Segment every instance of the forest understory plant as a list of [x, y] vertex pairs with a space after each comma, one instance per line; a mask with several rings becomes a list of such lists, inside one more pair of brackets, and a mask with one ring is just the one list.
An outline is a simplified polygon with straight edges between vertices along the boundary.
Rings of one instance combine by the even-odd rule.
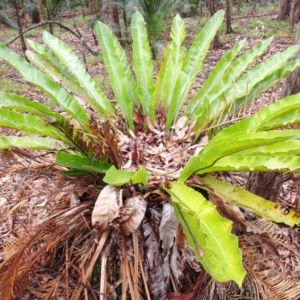
[[[154, 82], [152, 59], [144, 19], [138, 12], [133, 15], [131, 24], [132, 44], [132, 67], [127, 60], [125, 52], [110, 29], [100, 21], [96, 26], [100, 46], [114, 94], [114, 101], [110, 101], [86, 70], [69, 46], [47, 32], [42, 33], [45, 46], [30, 40], [26, 41], [32, 50], [25, 52], [30, 63], [0, 44], [0, 57], [22, 74], [24, 78], [43, 91], [56, 106], [50, 107], [27, 98], [4, 92], [0, 93], [0, 126], [16, 130], [19, 134], [0, 137], [0, 149], [12, 149], [14, 163], [9, 174], [20, 173], [27, 186], [22, 193], [8, 194], [1, 218], [2, 224], [10, 224], [10, 230], [1, 235], [0, 258], [0, 297], [4, 299], [19, 298], [27, 294], [43, 299], [58, 297], [69, 299], [127, 299], [168, 299], [183, 294], [190, 297], [202, 294], [203, 299], [224, 299], [225, 295], [263, 299], [296, 299], [300, 294], [295, 284], [299, 266], [299, 254], [283, 243], [279, 246], [293, 254], [289, 263], [282, 265], [277, 247], [279, 228], [276, 223], [285, 224], [289, 234], [296, 234], [295, 228], [300, 225], [300, 216], [297, 212], [252, 194], [241, 187], [221, 180], [219, 175], [223, 172], [274, 171], [287, 172], [300, 172], [300, 130], [278, 129], [300, 121], [300, 106], [299, 95], [288, 97], [262, 109], [254, 115], [246, 111], [260, 94], [272, 87], [300, 66], [300, 60], [288, 61], [299, 50], [297, 46], [289, 47], [286, 51], [274, 55], [256, 65], [257, 60], [267, 49], [273, 39], [265, 40], [242, 54], [245, 40], [240, 41], [222, 57], [198, 92], [188, 101], [188, 94], [202, 67], [203, 60], [224, 17], [224, 11], [218, 11], [205, 25], [189, 49], [182, 46], [185, 36], [185, 25], [179, 14], [174, 18], [171, 30], [171, 40], [165, 49], [159, 71]], [[271, 252], [272, 262], [264, 259], [259, 247]], [[261, 217], [251, 222], [245, 217], [247, 210]], [[22, 214], [27, 216], [25, 225]]]

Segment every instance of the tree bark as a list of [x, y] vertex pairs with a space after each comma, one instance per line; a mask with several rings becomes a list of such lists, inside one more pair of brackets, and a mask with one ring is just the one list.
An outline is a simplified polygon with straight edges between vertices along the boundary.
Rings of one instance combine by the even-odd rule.
[[293, 27], [295, 23], [299, 21], [300, 17], [300, 0], [293, 0], [291, 6], [290, 12], [289, 15], [292, 27]]
[[277, 19], [282, 20], [287, 17], [289, 17], [291, 9], [292, 0], [280, 0], [279, 5], [279, 9]]
[[[206, 5], [209, 11], [211, 16], [212, 16], [217, 12], [218, 8], [217, 9], [218, 3], [218, 1], [216, 0], [206, 0]], [[216, 50], [216, 48], [220, 48], [222, 45], [220, 41], [219, 34], [219, 32], [217, 32], [214, 39], [214, 46], [213, 46]]]
[[232, 6], [232, 0], [226, 0], [226, 34], [229, 34], [234, 33], [234, 32], [231, 25]]
[[103, 6], [103, 14], [107, 16], [107, 18], [105, 21], [105, 23], [109, 25], [117, 38], [121, 39], [122, 36], [121, 35], [120, 25], [118, 8], [116, 5], [108, 3], [110, 2], [108, 1], [104, 1], [106, 2]]
[[25, 53], [27, 49], [27, 48], [24, 37], [22, 29], [22, 25], [20, 17], [18, 4], [16, 0], [13, 0], [12, 2], [16, 13], [17, 19], [17, 23], [19, 28], [19, 32], [21, 44], [22, 46], [22, 50], [26, 59], [27, 59]]
[[[280, 189], [283, 182], [285, 181], [282, 173], [272, 172], [268, 173], [260, 172], [255, 173], [251, 173], [249, 177], [247, 182], [246, 187], [249, 191], [255, 194], [265, 198], [276, 202], [279, 198]], [[281, 92], [280, 97], [282, 99], [286, 97], [300, 92], [300, 69], [298, 69], [295, 71], [286, 78], [283, 88]], [[295, 44], [300, 45], [300, 25], [299, 23]], [[297, 59], [300, 58], [300, 50], [294, 55], [293, 59]], [[300, 128], [299, 124], [292, 124], [291, 127], [294, 128]]]

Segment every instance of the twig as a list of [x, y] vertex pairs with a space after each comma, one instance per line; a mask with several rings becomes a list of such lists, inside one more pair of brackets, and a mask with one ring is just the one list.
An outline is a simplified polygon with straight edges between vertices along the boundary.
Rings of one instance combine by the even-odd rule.
[[[87, 48], [92, 55], [97, 56], [99, 55], [99, 53], [92, 50], [86, 43], [78, 34], [68, 27], [64, 25], [59, 22], [53, 21], [44, 21], [29, 28], [23, 31], [23, 34], [33, 29], [44, 26], [49, 24], [53, 24], [57, 25], [63, 29], [64, 29], [67, 31], [68, 31], [80, 40], [81, 40], [83, 45]], [[17, 40], [20, 36], [21, 35], [18, 35], [11, 40], [6, 43], [6, 46], [10, 45], [12, 43]]]

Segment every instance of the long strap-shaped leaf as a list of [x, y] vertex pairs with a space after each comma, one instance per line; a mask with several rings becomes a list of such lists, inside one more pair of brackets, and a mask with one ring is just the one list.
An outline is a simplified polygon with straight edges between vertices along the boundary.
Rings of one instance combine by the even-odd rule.
[[7, 127], [30, 133], [37, 133], [41, 135], [47, 136], [59, 139], [67, 142], [67, 139], [54, 129], [51, 125], [47, 126], [42, 118], [22, 113], [15, 112], [7, 109], [0, 108], [0, 126]]
[[98, 38], [102, 49], [102, 55], [109, 74], [109, 80], [113, 89], [115, 96], [116, 100], [120, 106], [122, 114], [128, 123], [131, 129], [133, 129], [133, 103], [138, 104], [139, 102], [135, 85], [133, 77], [128, 65], [126, 56], [124, 51], [117, 39], [110, 29], [103, 23], [99, 22], [96, 26], [96, 30], [98, 34]]
[[[263, 54], [274, 38], [270, 38], [263, 41], [244, 53], [244, 54], [235, 61], [233, 63], [228, 69], [224, 75], [221, 80], [214, 85], [206, 95], [206, 99], [207, 99], [211, 106], [210, 111], [213, 111], [214, 106], [218, 106], [219, 101], [218, 97], [227, 90], [248, 67], [254, 62], [256, 58]], [[196, 94], [187, 107], [187, 114], [193, 114], [194, 119], [198, 118], [202, 120], [201, 115], [203, 112], [203, 105], [201, 97], [202, 94], [205, 90], [203, 86], [197, 94]], [[205, 120], [207, 119], [206, 123], [209, 123], [213, 114], [211, 113]]]
[[[29, 51], [26, 52], [27, 58], [41, 71], [52, 78], [56, 82], [58, 81], [62, 83], [67, 91], [74, 93], [74, 97], [77, 101], [76, 93], [80, 97], [79, 104], [82, 99], [85, 99], [84, 103], [90, 103], [93, 101], [90, 96], [77, 80], [68, 70], [64, 65], [60, 63], [60, 62], [55, 55], [52, 50], [40, 45], [34, 41], [28, 40], [27, 41], [28, 44], [36, 53]], [[88, 125], [84, 127], [84, 123], [80, 125], [87, 131], [89, 131]]]
[[[179, 182], [173, 182], [171, 188], [171, 195], [172, 203], [177, 204], [174, 206], [176, 215], [181, 223], [194, 251], [196, 256], [206, 269], [212, 276], [217, 276], [216, 280], [223, 281], [234, 280], [240, 287], [246, 273], [243, 267], [242, 260], [242, 255], [238, 245], [238, 238], [231, 233], [232, 226], [232, 222], [220, 216], [216, 210], [215, 206], [204, 198], [201, 194]], [[217, 269], [215, 259], [221, 267], [222, 273]], [[210, 253], [213, 251], [215, 257]]]
[[[259, 87], [261, 82], [261, 93], [264, 92], [263, 85], [264, 79], [269, 80], [269, 76], [274, 72], [280, 68], [284, 66], [288, 59], [292, 57], [300, 48], [297, 46], [292, 46], [282, 53], [278, 53], [274, 55], [249, 71], [234, 85], [223, 94], [223, 96], [218, 99], [218, 107], [214, 106], [216, 108], [221, 112], [223, 107], [229, 107], [232, 100], [237, 99], [238, 103], [238, 108], [242, 101], [238, 99], [241, 98], [250, 102], [251, 98], [247, 99], [246, 95], [250, 93], [255, 86]], [[287, 72], [295, 70], [300, 64], [300, 60], [291, 62], [286, 68]], [[211, 110], [210, 112], [213, 116], [218, 112]], [[280, 71], [277, 75], [283, 75]]]
[[214, 193], [220, 197], [234, 203], [238, 206], [244, 208], [249, 209], [256, 214], [261, 216], [269, 220], [280, 223], [284, 223], [290, 226], [300, 225], [300, 215], [293, 211], [285, 208], [281, 205], [264, 199], [264, 198], [257, 196], [243, 189], [224, 182], [218, 180], [210, 176], [205, 176], [201, 178], [204, 182], [212, 191]]
[[90, 96], [90, 104], [93, 109], [101, 115], [105, 115], [108, 119], [114, 112], [113, 107], [105, 95], [97, 85], [88, 73], [78, 58], [70, 48], [70, 47], [57, 38], [53, 36], [48, 32], [44, 31], [43, 36], [43, 40], [50, 48], [54, 52], [56, 56], [68, 69], [76, 78], [81, 85], [86, 91]]
[[95, 160], [86, 156], [82, 156], [77, 154], [73, 154], [65, 152], [59, 151], [56, 155], [56, 163], [62, 166], [78, 170], [85, 171], [93, 173], [105, 173], [111, 166], [111, 164], [106, 162], [102, 161]]
[[62, 121], [64, 119], [63, 116], [58, 113], [52, 111], [42, 104], [31, 100], [27, 98], [13, 94], [5, 92], [0, 92], [0, 107], [14, 109], [18, 111], [21, 111], [31, 113], [38, 116], [43, 117], [43, 116], [51, 118], [49, 121], [54, 120]]
[[169, 44], [164, 51], [164, 56], [157, 79], [155, 87], [154, 99], [154, 103], [155, 107], [160, 102], [162, 107], [169, 106], [172, 98], [174, 89], [179, 73], [181, 69], [186, 52], [185, 48], [181, 47], [181, 45], [185, 37], [185, 23], [179, 15], [175, 16], [171, 29], [171, 36], [172, 40]]
[[271, 156], [273, 157], [265, 156], [261, 156], [255, 155], [253, 156], [249, 155], [245, 156], [241, 155], [234, 155], [232, 156], [227, 156], [218, 160], [218, 161], [208, 168], [202, 169], [196, 173], [200, 175], [215, 172], [229, 171], [227, 172], [234, 171], [246, 172], [251, 171], [267, 171], [290, 172], [300, 172], [300, 156], [291, 155]]
[[56, 139], [50, 138], [39, 137], [27, 136], [0, 136], [0, 149], [11, 149], [14, 147], [35, 150], [49, 150], [66, 148], [68, 145]]
[[290, 96], [289, 96], [266, 107], [261, 109], [252, 119], [251, 123], [249, 124], [248, 131], [268, 130], [282, 126], [285, 126], [291, 124], [300, 122], [300, 93]]
[[279, 130], [272, 130], [274, 131], [260, 132], [246, 133], [242, 134], [238, 133], [237, 134], [233, 134], [226, 139], [216, 140], [212, 144], [208, 143], [199, 155], [190, 159], [182, 171], [179, 178], [180, 181], [184, 181], [196, 172], [207, 173], [208, 168], [213, 166], [220, 158], [236, 153], [245, 149], [254, 148], [261, 146], [272, 144], [285, 141], [285, 140], [299, 138], [300, 136], [300, 130], [287, 130], [283, 131]]
[[87, 114], [73, 97], [47, 76], [42, 73], [36, 69], [24, 59], [20, 57], [8, 48], [2, 44], [0, 44], [0, 57], [4, 60], [10, 65], [20, 72], [24, 78], [38, 87], [44, 92], [56, 103], [70, 115], [76, 120], [80, 123], [81, 122], [89, 125], [89, 118]]
[[[241, 98], [245, 101], [250, 102], [251, 98], [247, 98], [247, 94], [251, 92], [253, 88], [257, 86], [259, 93], [259, 84], [263, 83], [264, 79], [268, 80], [270, 78], [268, 76], [280, 68], [284, 66], [284, 63], [298, 51], [299, 47], [297, 46], [292, 46], [284, 52], [275, 54], [251, 70], [246, 73], [237, 83], [233, 85], [218, 98], [214, 99], [214, 104], [210, 105], [209, 110], [210, 118], [206, 119], [209, 121], [216, 115], [222, 114], [223, 107], [230, 107], [233, 100]], [[297, 63], [292, 62], [295, 69], [299, 62]], [[204, 121], [200, 115], [199, 117], [199, 122]], [[279, 71], [278, 75], [282, 73]], [[198, 111], [197, 109], [196, 114], [197, 116]]]
[[[233, 100], [235, 101], [235, 105], [231, 105], [231, 103], [227, 103], [226, 107], [222, 111], [220, 114], [222, 114], [224, 120], [228, 114], [232, 116], [236, 114], [247, 105], [259, 97], [259, 96], [270, 88], [274, 86], [283, 78], [290, 74], [300, 66], [300, 60], [295, 60], [287, 63], [277, 70], [273, 72], [255, 85], [249, 94]], [[219, 120], [222, 121], [222, 119]]]
[[[64, 78], [65, 77], [66, 77], [70, 80], [74, 81], [74, 83], [79, 84], [77, 80], [64, 64], [63, 65], [52, 50], [32, 40], [28, 39], [27, 38], [27, 43], [34, 52], [42, 56], [43, 58], [51, 63], [53, 67], [60, 71]], [[48, 70], [44, 68], [45, 69], [41, 71], [46, 74], [47, 74]]]
[[154, 119], [154, 111], [153, 96], [154, 92], [153, 71], [153, 66], [151, 58], [151, 54], [149, 44], [147, 37], [147, 32], [144, 20], [142, 16], [139, 12], [135, 12], [132, 18], [131, 25], [131, 30], [133, 42], [133, 68], [136, 76], [137, 84], [137, 92], [140, 99], [142, 108], [144, 113], [150, 116], [153, 121]]
[[[218, 85], [226, 73], [228, 69], [233, 63], [236, 57], [240, 52], [244, 45], [246, 40], [243, 40], [235, 44], [233, 48], [224, 55], [219, 61], [211, 72], [208, 78], [204, 83], [201, 88], [191, 100], [189, 103], [185, 112], [185, 114], [192, 114], [199, 105], [214, 87]], [[233, 80], [233, 77], [230, 78]], [[224, 85], [221, 87], [224, 88]]]
[[224, 143], [228, 142], [229, 139], [234, 139], [240, 135], [244, 135], [245, 133], [269, 130], [295, 123], [300, 123], [300, 94], [296, 94], [285, 98], [274, 103], [261, 109], [256, 115], [251, 118], [247, 118], [224, 129], [212, 138], [206, 146], [206, 150], [217, 145], [221, 145]]
[[184, 61], [182, 69], [179, 75], [174, 89], [173, 96], [167, 118], [166, 127], [168, 130], [171, 126], [175, 117], [176, 117], [179, 110], [185, 101], [190, 88], [192, 84], [193, 84], [197, 74], [201, 71], [203, 61], [211, 43], [211, 42], [215, 35], [223, 20], [224, 15], [224, 11], [220, 10], [208, 21], [200, 33], [191, 47]]

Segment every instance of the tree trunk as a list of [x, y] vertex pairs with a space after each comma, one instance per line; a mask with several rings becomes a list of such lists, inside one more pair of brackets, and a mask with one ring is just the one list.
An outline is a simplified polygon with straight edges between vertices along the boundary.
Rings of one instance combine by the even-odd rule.
[[279, 5], [279, 9], [277, 19], [282, 20], [287, 17], [289, 17], [291, 8], [291, 4], [292, 0], [280, 0]]
[[230, 34], [234, 32], [231, 25], [231, 21], [232, 7], [232, 0], [226, 0], [226, 34]]
[[293, 0], [291, 6], [291, 7], [289, 15], [292, 27], [294, 26], [294, 24], [300, 20], [300, 0]]
[[22, 50], [26, 59], [27, 59], [25, 53], [27, 49], [27, 48], [24, 37], [22, 29], [22, 25], [20, 16], [19, 12], [19, 8], [18, 5], [17, 0], [13, 0], [12, 2], [16, 13], [17, 18], [17, 22], [19, 29], [19, 34], [22, 47]]
[[238, 0], [237, 14], [240, 14], [241, 12], [241, 10], [242, 0]]
[[[209, 11], [211, 16], [212, 16], [216, 13], [218, 9], [217, 10], [218, 1], [216, 0], [206, 0], [206, 5]], [[216, 48], [220, 48], [222, 45], [220, 41], [219, 34], [219, 32], [218, 31], [214, 39], [214, 46], [213, 46], [216, 50]]]
[[[286, 79], [281, 92], [280, 98], [284, 98], [290, 95], [292, 95], [300, 92], [300, 70], [299, 68], [296, 70], [286, 78]], [[300, 45], [300, 22], [299, 24], [296, 36], [295, 43], [296, 45]], [[295, 60], [300, 58], [300, 51], [299, 51], [291, 58]]]
[[[251, 192], [272, 201], [277, 201], [279, 198], [280, 189], [283, 182], [285, 181], [282, 173], [272, 172], [270, 173], [259, 172], [255, 173], [251, 173], [246, 184], [246, 188]], [[280, 97], [281, 99], [286, 97], [300, 92], [300, 69], [298, 69], [286, 78]], [[300, 25], [299, 23], [295, 44], [300, 45]], [[293, 59], [297, 59], [300, 58], [300, 50], [294, 55]], [[296, 128], [300, 129], [299, 124], [294, 124], [290, 126]]]
[[103, 6], [103, 14], [107, 16], [107, 18], [105, 21], [105, 23], [109, 25], [113, 31], [116, 37], [120, 39], [121, 38], [121, 34], [119, 16], [118, 7], [115, 5], [109, 3], [109, 1], [104, 1], [106, 2]]
[[[49, 0], [46, 0], [46, 4], [47, 16], [48, 20], [51, 21], [51, 17], [50, 4]], [[53, 35], [53, 28], [52, 23], [49, 23], [49, 30], [52, 35]]]
[[46, 18], [45, 17], [43, 4], [43, 0], [38, 0], [38, 4], [39, 10], [40, 14], [39, 12], [40, 17], [40, 21], [45, 21]]

